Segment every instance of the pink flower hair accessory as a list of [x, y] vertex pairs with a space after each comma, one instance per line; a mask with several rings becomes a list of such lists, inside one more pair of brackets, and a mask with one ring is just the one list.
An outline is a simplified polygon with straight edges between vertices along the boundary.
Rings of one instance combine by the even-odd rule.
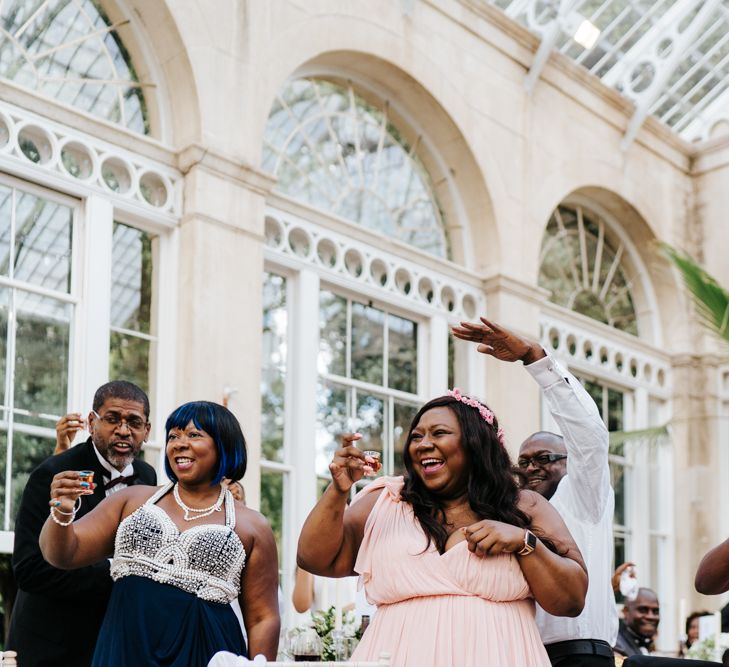
[[[459, 388], [455, 387], [451, 390], [448, 390], [447, 395], [468, 406], [477, 410], [484, 421], [493, 427], [495, 418], [494, 414], [486, 405], [475, 399], [462, 394]], [[497, 438], [501, 445], [505, 447], [505, 439], [503, 430], [500, 426], [497, 430]]]

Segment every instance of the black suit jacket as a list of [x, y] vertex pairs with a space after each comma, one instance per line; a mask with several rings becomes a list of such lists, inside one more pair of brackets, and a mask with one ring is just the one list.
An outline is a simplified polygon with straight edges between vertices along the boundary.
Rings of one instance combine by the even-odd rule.
[[[19, 588], [12, 615], [7, 647], [18, 652], [18, 662], [25, 667], [86, 667], [90, 665], [97, 637], [111, 592], [110, 563], [106, 560], [75, 570], [61, 570], [53, 567], [44, 560], [39, 547], [39, 534], [49, 514], [50, 486], [54, 474], [68, 470], [93, 470], [97, 487], [92, 495], [82, 497], [81, 507], [75, 517], [79, 518], [89, 512], [104, 499], [103, 480], [104, 469], [99, 462], [90, 439], [86, 442], [45, 460], [31, 474], [24, 490], [16, 520], [13, 559], [13, 570]], [[156, 474], [151, 465], [136, 459], [132, 465], [138, 477], [134, 484], [156, 485]]]
[[621, 618], [619, 621], [619, 629], [614, 650], [621, 655], [629, 657], [638, 655], [642, 655], [641, 646], [637, 638], [628, 628]]

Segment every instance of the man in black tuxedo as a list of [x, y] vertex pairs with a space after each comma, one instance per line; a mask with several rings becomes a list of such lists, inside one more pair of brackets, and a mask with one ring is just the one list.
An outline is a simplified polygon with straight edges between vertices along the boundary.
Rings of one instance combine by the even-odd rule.
[[88, 567], [67, 571], [54, 568], [43, 559], [38, 542], [42, 527], [49, 515], [50, 485], [55, 474], [69, 470], [94, 470], [94, 495], [83, 496], [77, 519], [89, 512], [107, 496], [132, 484], [156, 485], [156, 473], [150, 465], [136, 458], [149, 434], [149, 401], [143, 390], [130, 382], [114, 381], [101, 386], [94, 395], [93, 408], [88, 417], [89, 440], [43, 461], [31, 474], [23, 494], [16, 520], [13, 569], [19, 588], [12, 615], [7, 647], [18, 652], [18, 661], [25, 667], [87, 667], [91, 662], [96, 640], [111, 592], [110, 561], [104, 560]]

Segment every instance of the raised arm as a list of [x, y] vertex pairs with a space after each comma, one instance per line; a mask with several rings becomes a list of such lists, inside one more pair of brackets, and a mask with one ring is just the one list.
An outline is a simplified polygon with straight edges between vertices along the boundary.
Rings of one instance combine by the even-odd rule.
[[69, 413], [59, 419], [55, 426], [56, 434], [56, 444], [53, 454], [57, 455], [69, 449], [76, 435], [85, 425], [83, 417], [80, 413]]
[[[517, 555], [522, 572], [537, 603], [547, 612], [556, 616], [578, 616], [583, 610], [588, 582], [586, 568], [579, 549], [558, 513], [543, 497], [533, 491], [522, 491], [520, 495], [519, 508], [531, 517], [530, 530], [537, 536], [549, 539], [556, 548], [557, 553], [551, 550], [538, 538], [534, 551], [525, 555]], [[498, 521], [483, 520], [463, 529], [470, 550], [478, 556], [493, 556], [505, 553], [517, 554], [525, 545], [525, 529]]]
[[300, 534], [297, 555], [298, 566], [314, 574], [332, 577], [342, 577], [352, 575], [359, 548], [364, 535], [365, 524], [379, 494], [372, 493], [347, 509], [347, 499], [354, 483], [362, 478], [367, 469], [367, 462], [362, 451], [352, 444], [361, 438], [361, 434], [347, 434], [342, 439], [342, 448], [337, 450], [330, 466], [332, 481], [306, 520]]
[[77, 500], [85, 489], [82, 485], [77, 471], [67, 471], [56, 474], [52, 480], [49, 507], [53, 508], [56, 521], [49, 515], [41, 531], [39, 542], [43, 556], [47, 562], [57, 568], [70, 570], [87, 566], [109, 557], [113, 554], [115, 534], [129, 499], [137, 499], [137, 505], [141, 504], [140, 495], [149, 495], [149, 487], [131, 487], [118, 492], [105, 499], [89, 513], [77, 521], [69, 522], [72, 518], [71, 513]]
[[242, 515], [243, 521], [236, 521], [242, 542], [250, 540], [247, 549], [248, 555], [241, 583], [241, 593], [239, 599], [247, 633], [249, 654], [251, 658], [262, 653], [268, 660], [276, 660], [280, 630], [280, 617], [278, 597], [278, 560], [276, 544], [272, 530], [265, 518], [257, 512], [246, 508], [241, 504], [237, 514]]
[[24, 490], [15, 526], [15, 541], [13, 555], [13, 571], [19, 587], [26, 592], [49, 596], [56, 596], [65, 600], [78, 601], [91, 594], [96, 595], [111, 587], [111, 579], [109, 575], [109, 562], [105, 559], [83, 568], [68, 571], [55, 568], [44, 559], [39, 543], [39, 536], [43, 526], [49, 515], [49, 500], [52, 475], [44, 465], [32, 472]]
[[698, 568], [695, 579], [695, 587], [698, 592], [707, 595], [717, 595], [729, 591], [729, 538], [722, 543], [708, 552], [702, 560]]
[[608, 432], [595, 403], [577, 379], [552, 358], [548, 356], [540, 345], [482, 317], [480, 323], [461, 323], [460, 327], [453, 327], [454, 336], [464, 340], [479, 343], [478, 350], [500, 360], [512, 362], [520, 360], [541, 388], [549, 409], [563, 436], [568, 455], [567, 462], [567, 471], [574, 493], [574, 506], [584, 519], [596, 522], [602, 517], [611, 497], [610, 474], [608, 462]]

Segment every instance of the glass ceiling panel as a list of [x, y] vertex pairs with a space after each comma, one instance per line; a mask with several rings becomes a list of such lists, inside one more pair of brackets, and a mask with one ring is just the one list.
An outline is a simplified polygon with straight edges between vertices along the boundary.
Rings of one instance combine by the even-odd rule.
[[150, 85], [139, 81], [129, 56], [116, 31], [124, 23], [112, 24], [97, 0], [1, 0], [0, 5], [0, 76], [22, 86], [36, 90], [65, 103], [140, 133], [150, 133], [142, 87]]
[[544, 39], [549, 37], [552, 27], [558, 26], [552, 46], [616, 88], [636, 104], [637, 113], [651, 114], [665, 123], [686, 140], [693, 141], [709, 138], [714, 128], [729, 121], [729, 0], [482, 0], [498, 7]]

